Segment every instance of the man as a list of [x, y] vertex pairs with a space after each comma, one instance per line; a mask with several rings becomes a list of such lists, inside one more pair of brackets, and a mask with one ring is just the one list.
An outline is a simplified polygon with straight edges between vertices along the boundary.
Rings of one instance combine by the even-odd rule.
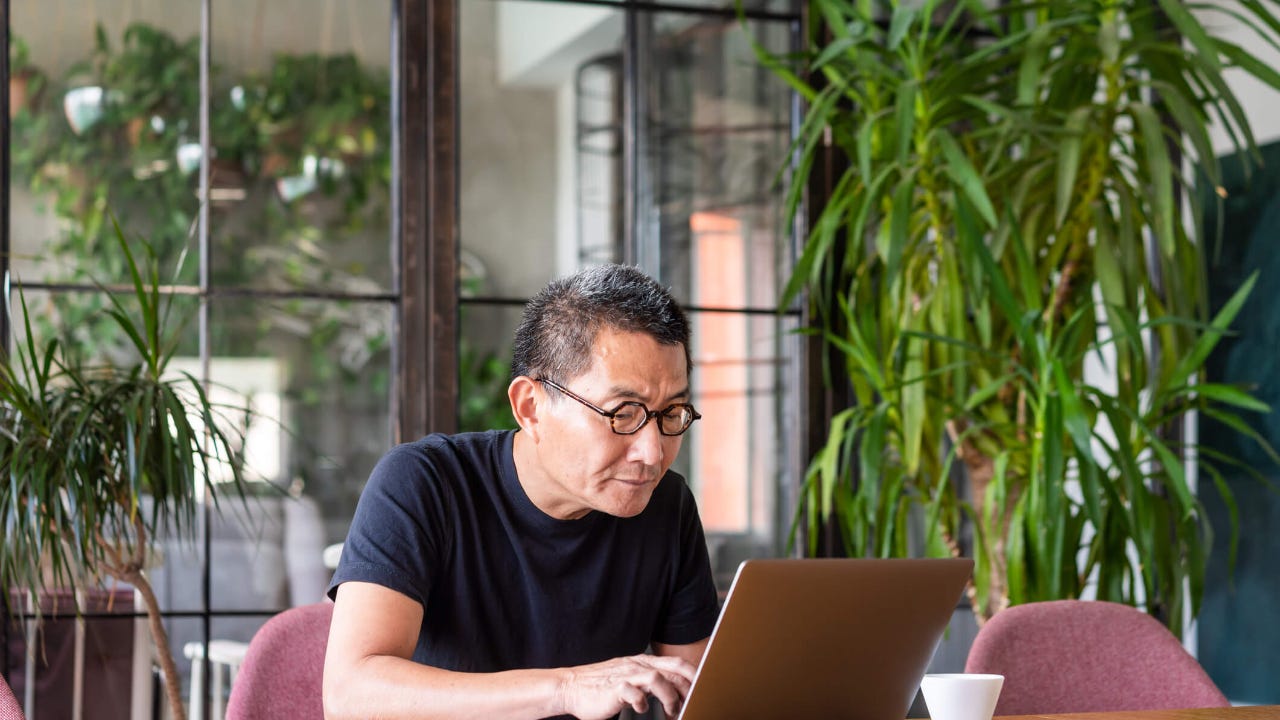
[[691, 494], [682, 477], [669, 471], [688, 426], [699, 417], [690, 402], [689, 322], [667, 291], [635, 268], [613, 265], [589, 269], [548, 286], [528, 303], [515, 339], [509, 398], [519, 431], [431, 436], [393, 449], [375, 468], [360, 500], [330, 591], [335, 603], [324, 676], [326, 718], [538, 718], [569, 715], [584, 720], [613, 717], [627, 706], [644, 713], [652, 696], [671, 714], [678, 713], [717, 617], [718, 608], [703, 531]]

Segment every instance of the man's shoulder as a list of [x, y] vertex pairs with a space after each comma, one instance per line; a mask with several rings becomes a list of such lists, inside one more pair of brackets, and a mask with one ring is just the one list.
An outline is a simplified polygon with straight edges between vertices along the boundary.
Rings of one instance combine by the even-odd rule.
[[383, 456], [373, 476], [390, 476], [402, 479], [413, 478], [434, 478], [468, 476], [478, 472], [482, 474], [501, 462], [503, 448], [510, 443], [510, 431], [490, 431], [484, 432], [450, 434], [435, 433], [393, 447]]

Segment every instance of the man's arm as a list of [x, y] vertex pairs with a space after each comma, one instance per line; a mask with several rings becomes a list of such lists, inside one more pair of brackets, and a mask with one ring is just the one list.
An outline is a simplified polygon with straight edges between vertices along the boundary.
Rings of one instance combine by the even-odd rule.
[[656, 655], [668, 657], [677, 657], [683, 659], [695, 668], [699, 667], [709, 641], [709, 637], [693, 643], [681, 645], [674, 645], [654, 643], [653, 648]]
[[[421, 627], [423, 608], [413, 598], [372, 583], [346, 582], [337, 591], [325, 665], [323, 695], [326, 720], [369, 717], [430, 719], [439, 718], [533, 719], [568, 713], [585, 720], [611, 717], [629, 705], [639, 713], [647, 710], [647, 695], [654, 695], [672, 715], [688, 692], [695, 667], [683, 652], [667, 657], [641, 655], [570, 668], [517, 670], [495, 673], [459, 673], [416, 663], [411, 660]], [[667, 646], [684, 650], [695, 645]]]

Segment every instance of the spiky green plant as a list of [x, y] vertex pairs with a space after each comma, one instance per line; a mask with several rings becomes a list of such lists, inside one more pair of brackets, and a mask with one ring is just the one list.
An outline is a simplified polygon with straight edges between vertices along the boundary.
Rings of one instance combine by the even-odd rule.
[[[148, 247], [144, 264], [138, 264], [118, 224], [114, 230], [133, 283], [130, 302], [110, 293], [106, 312], [137, 353], [136, 362], [126, 365], [89, 364], [68, 354], [57, 338], [36, 339], [25, 299], [21, 294], [21, 335], [0, 366], [0, 514], [4, 539], [0, 546], [0, 587], [21, 589], [38, 596], [47, 588], [87, 589], [112, 578], [136, 587], [144, 602], [173, 718], [185, 718], [177, 670], [147, 571], [153, 540], [164, 533], [190, 538], [204, 501], [230, 489], [245, 501], [245, 477], [238, 453], [243, 445], [247, 412], [213, 403], [199, 380], [189, 374], [168, 372], [182, 323], [171, 323], [172, 297], [161, 293], [155, 256]], [[210, 475], [215, 466], [230, 468], [230, 484], [216, 489]]]
[[[831, 152], [842, 172], [817, 212], [784, 302], [807, 290], [819, 331], [839, 354], [856, 401], [832, 421], [828, 443], [812, 461], [805, 488], [810, 546], [823, 520], [835, 518], [847, 553], [882, 556], [908, 554], [908, 516], [922, 513], [928, 554], [972, 553], [977, 564], [971, 598], [980, 622], [1009, 603], [1078, 596], [1093, 583], [1100, 598], [1144, 605], [1180, 632], [1185, 610], [1198, 610], [1211, 532], [1184, 465], [1188, 444], [1168, 430], [1193, 409], [1247, 431], [1235, 411], [1266, 409], [1243, 389], [1203, 382], [1202, 365], [1250, 291], [1252, 280], [1214, 317], [1209, 318], [1197, 242], [1182, 220], [1184, 208], [1199, 228], [1200, 212], [1192, 187], [1197, 171], [1218, 186], [1219, 172], [1207, 127], [1212, 119], [1226, 129], [1240, 151], [1257, 153], [1247, 118], [1222, 74], [1234, 67], [1280, 89], [1280, 74], [1205, 28], [1205, 15], [1242, 22], [1274, 48], [1280, 28], [1271, 4], [1253, 0], [1190, 4], [1175, 0], [1049, 0], [1038, 2], [812, 0], [811, 36], [801, 64], [760, 51], [761, 58], [807, 100], [787, 210], [794, 217], [814, 163]], [[1232, 502], [1217, 467], [1232, 461], [1200, 449], [1198, 468]], [[1104, 369], [1098, 378], [1084, 370], [1090, 357]], [[971, 543], [961, 537], [964, 516], [973, 532]]]

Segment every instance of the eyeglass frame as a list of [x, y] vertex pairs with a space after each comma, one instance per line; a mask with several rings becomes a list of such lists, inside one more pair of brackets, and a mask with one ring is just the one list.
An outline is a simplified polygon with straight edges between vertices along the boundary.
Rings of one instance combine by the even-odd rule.
[[[660, 434], [665, 437], [679, 437], [689, 430], [693, 423], [703, 417], [691, 403], [673, 403], [660, 410], [650, 410], [645, 404], [638, 401], [625, 401], [620, 403], [611, 410], [605, 410], [556, 382], [539, 376], [536, 381], [554, 388], [562, 394], [580, 403], [600, 415], [609, 419], [611, 431], [615, 434], [625, 436], [636, 434], [646, 426], [651, 419], [657, 419], [657, 427]], [[691, 414], [690, 419], [678, 433], [665, 433], [661, 417], [675, 407], [687, 407]], [[644, 414], [644, 418], [635, 429], [625, 432], [617, 430], [615, 423], [617, 415], [623, 407], [629, 405], [638, 407]]]

